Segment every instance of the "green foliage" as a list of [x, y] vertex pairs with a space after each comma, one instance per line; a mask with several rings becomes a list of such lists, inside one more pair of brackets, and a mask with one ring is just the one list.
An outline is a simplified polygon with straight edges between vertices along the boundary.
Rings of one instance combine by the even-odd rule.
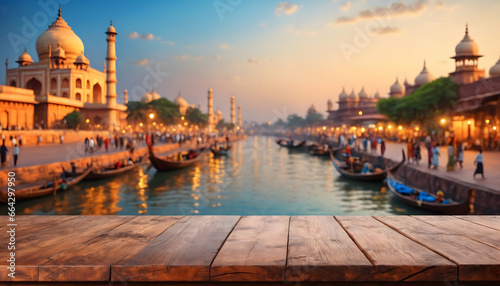
[[288, 126], [292, 128], [298, 128], [304, 126], [306, 123], [305, 119], [302, 117], [296, 114], [291, 114], [293, 115], [289, 115], [287, 119], [288, 123]]
[[216, 125], [216, 129], [220, 131], [223, 131], [224, 129], [229, 130], [233, 130], [235, 127], [235, 125], [231, 123], [226, 123], [224, 119], [221, 119]]
[[436, 124], [436, 117], [442, 115], [451, 110], [455, 102], [458, 98], [458, 86], [449, 78], [442, 77], [432, 82], [423, 85], [409, 95], [401, 98], [394, 98], [380, 99], [377, 104], [377, 108], [380, 113], [384, 114], [392, 121], [398, 124], [406, 124], [408, 125], [416, 123], [420, 124], [429, 128], [433, 128]]
[[306, 124], [310, 124], [311, 125], [323, 119], [323, 115], [315, 111], [309, 112], [309, 111], [307, 112], [305, 120]]
[[76, 130], [82, 122], [83, 119], [80, 113], [81, 112], [75, 111], [72, 112], [67, 114], [64, 118], [68, 127], [69, 128], [74, 129]]
[[208, 117], [207, 115], [202, 113], [198, 108], [193, 108], [191, 107], [186, 110], [185, 118], [192, 124], [196, 125], [200, 128], [204, 128], [207, 126], [208, 122]]
[[146, 124], [148, 120], [150, 120], [149, 116], [152, 112], [154, 115], [154, 121], [162, 123], [168, 125], [176, 123], [180, 120], [181, 114], [179, 110], [177, 105], [165, 98], [161, 98], [147, 103], [134, 101], [127, 104], [127, 122], [135, 124], [142, 123]]

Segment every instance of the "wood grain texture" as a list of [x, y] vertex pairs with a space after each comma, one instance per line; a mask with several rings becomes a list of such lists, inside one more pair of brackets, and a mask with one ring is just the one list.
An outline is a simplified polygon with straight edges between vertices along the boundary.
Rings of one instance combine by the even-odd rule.
[[294, 216], [290, 219], [289, 242], [286, 275], [286, 281], [362, 281], [367, 280], [370, 276], [372, 268], [372, 264], [365, 256], [335, 219], [331, 216]]
[[39, 267], [39, 281], [71, 281], [76, 278], [82, 281], [109, 281], [111, 265], [118, 264], [131, 257], [169, 227], [182, 218], [173, 216], [138, 216], [107, 232], [68, 252], [62, 252], [52, 257], [52, 259]]
[[116, 281], [209, 281], [209, 267], [223, 243], [239, 219], [239, 216], [192, 216], [183, 218], [156, 238], [135, 255], [120, 265], [114, 265], [111, 269], [111, 280]]
[[25, 244], [19, 249], [17, 253], [20, 265], [41, 265], [49, 261], [55, 256], [60, 253], [65, 253], [77, 247], [102, 234], [111, 230], [121, 224], [134, 218], [133, 216], [80, 216], [73, 220], [69, 221], [50, 228], [46, 228], [28, 237], [24, 240]]
[[500, 216], [474, 216], [470, 215], [472, 216], [455, 216], [455, 217], [460, 219], [469, 221], [478, 224], [491, 228], [498, 230], [500, 230]]
[[371, 276], [366, 280], [377, 281], [442, 281], [446, 280], [451, 281], [457, 277], [457, 265], [423, 246], [417, 243], [371, 217], [367, 216], [337, 216], [336, 218], [342, 226], [356, 243], [360, 249], [364, 252], [373, 264], [373, 270]]
[[447, 232], [465, 236], [471, 239], [491, 246], [500, 250], [500, 230], [493, 229], [485, 226], [457, 218], [453, 217], [423, 216], [412, 216], [415, 218], [422, 221], [430, 224], [436, 227], [447, 231]]
[[392, 227], [403, 234], [454, 262], [459, 266], [458, 277], [458, 281], [500, 281], [500, 250], [469, 238], [463, 234], [451, 233], [441, 228], [433, 226], [420, 220], [410, 217], [404, 216], [389, 216], [387, 217], [375, 217], [380, 221]]
[[220, 250], [211, 266], [210, 281], [283, 281], [285, 273], [285, 268], [287, 252], [289, 216], [251, 216], [249, 217], [242, 217]]

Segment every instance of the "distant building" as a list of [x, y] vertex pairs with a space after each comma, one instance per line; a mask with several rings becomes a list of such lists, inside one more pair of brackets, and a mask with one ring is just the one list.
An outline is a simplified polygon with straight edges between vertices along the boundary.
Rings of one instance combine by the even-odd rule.
[[377, 124], [379, 122], [383, 122], [387, 121], [386, 116], [379, 113], [376, 108], [376, 104], [381, 97], [377, 91], [372, 97], [368, 95], [363, 86], [361, 90], [357, 95], [354, 90], [348, 95], [343, 87], [341, 94], [339, 94], [338, 109], [333, 111], [333, 105], [330, 99], [327, 103], [327, 110], [328, 114], [327, 121], [331, 123], [333, 126], [352, 125], [364, 125], [369, 126]]
[[96, 128], [110, 129], [124, 124], [126, 106], [116, 103], [116, 66], [115, 43], [116, 30], [111, 23], [106, 32], [107, 36], [107, 71], [105, 66], [102, 72], [90, 67], [90, 61], [84, 54], [84, 46], [82, 41], [73, 31], [63, 18], [59, 9], [58, 18], [36, 39], [36, 48], [39, 60], [35, 63], [26, 50], [18, 57], [18, 68], [9, 68], [6, 60], [6, 86], [0, 86], [0, 121], [2, 128], [17, 129], [32, 129], [36, 126], [44, 126], [44, 128], [53, 128], [62, 127], [61, 122], [65, 115], [75, 110], [80, 111], [84, 119], [88, 119]]

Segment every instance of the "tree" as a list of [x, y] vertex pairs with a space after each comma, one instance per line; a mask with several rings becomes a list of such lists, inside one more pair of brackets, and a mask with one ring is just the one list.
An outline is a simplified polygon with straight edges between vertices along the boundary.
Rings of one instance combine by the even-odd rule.
[[127, 121], [134, 124], [143, 123], [145, 124], [150, 119], [149, 117], [152, 112], [155, 116], [155, 121], [163, 123], [167, 125], [174, 124], [180, 121], [181, 114], [177, 105], [165, 98], [161, 98], [147, 103], [135, 101], [127, 103]]
[[72, 112], [67, 114], [64, 118], [68, 127], [76, 130], [80, 125], [82, 121], [83, 120], [81, 115], [80, 112], [79, 112], [75, 110], [75, 111]]
[[305, 119], [300, 116], [296, 114], [291, 114], [293, 115], [289, 115], [287, 119], [288, 125], [289, 127], [293, 129], [301, 127], [305, 125]]
[[186, 110], [185, 118], [192, 124], [196, 125], [200, 128], [203, 128], [207, 126], [208, 122], [208, 117], [207, 115], [202, 113], [198, 108], [193, 108], [191, 107]]
[[306, 113], [305, 123], [311, 125], [323, 119], [323, 115], [314, 110], [309, 110], [307, 114]]
[[416, 123], [426, 127], [430, 130], [435, 128], [437, 124], [436, 118], [450, 111], [458, 98], [458, 86], [449, 78], [442, 77], [432, 82], [423, 85], [409, 95], [401, 98], [396, 98], [380, 99], [377, 104], [377, 108], [380, 113], [384, 114], [392, 121], [398, 124], [405, 124], [410, 125]]

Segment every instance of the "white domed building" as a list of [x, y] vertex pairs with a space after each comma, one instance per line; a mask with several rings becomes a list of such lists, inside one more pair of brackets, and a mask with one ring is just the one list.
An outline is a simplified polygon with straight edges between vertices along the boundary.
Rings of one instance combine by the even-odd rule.
[[179, 93], [177, 98], [173, 102], [179, 106], [179, 112], [184, 115], [185, 115], [186, 111], [191, 107], [194, 108], [195, 106], [190, 104], [182, 97], [180, 93]]
[[396, 80], [394, 84], [390, 87], [390, 91], [389, 96], [392, 98], [400, 98], [400, 97], [404, 96], [404, 90], [403, 85], [400, 84], [398, 78], [396, 78]]
[[[62, 17], [60, 8], [58, 18], [36, 39], [36, 51], [38, 55], [38, 62], [34, 62], [26, 49], [17, 59], [18, 67], [10, 68], [6, 60], [6, 86], [0, 86], [0, 121], [2, 128], [21, 129], [32, 129], [37, 126], [47, 128], [56, 128], [61, 127], [62, 120], [69, 113], [75, 110], [80, 111], [84, 119], [89, 119], [89, 123], [96, 128], [108, 129], [125, 124], [126, 106], [116, 103], [116, 66], [115, 43], [116, 30], [111, 23], [106, 32], [107, 36], [107, 70], [105, 64], [102, 71], [90, 67], [90, 61], [84, 54], [84, 45], [82, 41]], [[103, 50], [106, 48], [103, 37]]]
[[496, 63], [495, 65], [490, 68], [489, 73], [490, 77], [500, 77], [500, 57], [499, 59]]
[[415, 79], [415, 87], [419, 87], [425, 84], [433, 81], [434, 79], [433, 75], [429, 72], [426, 66], [426, 62], [424, 61], [423, 69]]

